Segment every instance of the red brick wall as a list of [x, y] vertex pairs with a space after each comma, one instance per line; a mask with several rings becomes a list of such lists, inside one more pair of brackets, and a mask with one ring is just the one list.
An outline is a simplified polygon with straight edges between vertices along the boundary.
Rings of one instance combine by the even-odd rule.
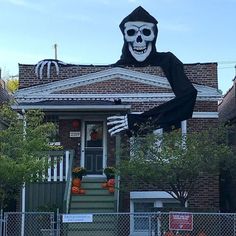
[[70, 131], [80, 131], [81, 133], [81, 122], [80, 120], [76, 120], [79, 122], [79, 126], [80, 127], [76, 128], [72, 126], [74, 119], [63, 119], [59, 120], [59, 132], [60, 140], [61, 144], [65, 150], [67, 150], [71, 149], [75, 151], [76, 159], [79, 164], [80, 158], [80, 154], [81, 140], [79, 137], [71, 138], [70, 137]]
[[[99, 71], [110, 68], [112, 67], [106, 65], [102, 66], [81, 66], [61, 67], [59, 76], [56, 75], [55, 69], [53, 66], [52, 74], [50, 79], [46, 78], [46, 67], [44, 70], [44, 78], [40, 79], [36, 77], [33, 65], [19, 65], [20, 88], [49, 83], [53, 81], [61, 80]], [[157, 88], [139, 83], [116, 78], [112, 80], [97, 83], [67, 90], [63, 92], [70, 93], [78, 92], [83, 93], [124, 93], [129, 91], [133, 93], [140, 92], [170, 92], [170, 89]], [[198, 191], [196, 193], [190, 200], [189, 207], [206, 208], [219, 208], [219, 188], [218, 177], [211, 178], [203, 176], [199, 181]], [[192, 82], [217, 88], [217, 63], [197, 63], [195, 64], [184, 64], [185, 71], [188, 77]], [[80, 159], [80, 146], [77, 144], [81, 141], [77, 138], [69, 138], [69, 131], [73, 131], [73, 127], [71, 127], [71, 120], [60, 120], [60, 131], [61, 143], [65, 149], [76, 149], [78, 163]], [[209, 127], [209, 125], [215, 125], [219, 121], [216, 119], [194, 119], [187, 120], [188, 131], [195, 131], [205, 129]], [[197, 101], [194, 111], [199, 112], [217, 112], [217, 102], [207, 101]], [[108, 151], [107, 156], [108, 166], [112, 166], [115, 165], [115, 138], [111, 138], [108, 134]], [[163, 76], [164, 75], [160, 67], [149, 66], [147, 67], [126, 67], [129, 69], [154, 75]], [[132, 111], [139, 112], [149, 109], [160, 104], [156, 102], [134, 102], [132, 105]], [[150, 183], [139, 183], [134, 190], [162, 190]], [[120, 196], [122, 201], [121, 206], [123, 210], [129, 210], [129, 192]]]
[[[37, 78], [35, 72], [35, 65], [29, 65], [19, 64], [19, 74], [20, 88], [22, 88], [40, 84], [44, 84], [49, 83], [53, 81], [61, 80], [78, 76], [85, 75], [85, 74], [97, 72], [102, 70], [112, 68], [107, 65], [102, 66], [84, 65], [79, 65], [67, 67], [61, 67], [60, 70], [59, 76], [56, 75], [55, 67], [52, 66], [51, 74], [51, 78], [47, 78], [46, 73], [46, 67], [44, 68], [43, 72], [43, 79]], [[198, 63], [196, 64], [184, 64], [185, 71], [188, 77], [192, 82], [217, 88], [217, 63]], [[161, 68], [157, 66], [149, 66], [147, 67], [125, 67], [129, 69], [136, 71], [150, 74], [154, 75], [165, 76]]]

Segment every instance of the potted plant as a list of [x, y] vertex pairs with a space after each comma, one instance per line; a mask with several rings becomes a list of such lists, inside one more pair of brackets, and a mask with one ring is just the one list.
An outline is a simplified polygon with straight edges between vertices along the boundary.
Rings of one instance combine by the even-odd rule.
[[81, 180], [83, 176], [86, 176], [87, 174], [87, 170], [83, 167], [75, 167], [74, 169], [73, 167], [72, 173], [72, 177], [75, 178], [79, 178]]
[[108, 180], [116, 178], [115, 177], [115, 173], [116, 171], [114, 167], [106, 167], [104, 170], [104, 174], [106, 175], [107, 179]]
[[72, 175], [73, 179], [72, 182], [72, 186], [71, 190], [73, 194], [83, 194], [86, 192], [82, 189], [81, 188], [81, 181], [83, 176], [87, 175], [87, 170], [83, 167], [75, 167], [72, 171]]

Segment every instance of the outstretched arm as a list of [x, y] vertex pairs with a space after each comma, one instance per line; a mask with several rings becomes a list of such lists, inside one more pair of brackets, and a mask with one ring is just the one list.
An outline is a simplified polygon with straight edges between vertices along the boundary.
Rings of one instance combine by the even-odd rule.
[[[116, 134], [125, 129], [129, 129], [133, 133], [142, 132], [141, 127], [144, 132], [150, 132], [158, 128], [164, 128], [175, 124], [178, 122], [191, 118], [193, 111], [197, 95], [197, 91], [192, 84], [188, 79], [184, 71], [183, 64], [171, 53], [157, 54], [158, 63], [157, 65], [161, 66], [167, 78], [176, 97], [169, 101], [140, 114], [128, 114], [126, 118], [123, 118], [121, 123], [114, 116], [113, 121], [115, 121], [119, 123], [112, 123], [108, 122], [108, 125], [113, 126], [109, 131], [111, 135]], [[113, 117], [109, 117], [110, 120]], [[123, 126], [120, 124], [125, 124]]]

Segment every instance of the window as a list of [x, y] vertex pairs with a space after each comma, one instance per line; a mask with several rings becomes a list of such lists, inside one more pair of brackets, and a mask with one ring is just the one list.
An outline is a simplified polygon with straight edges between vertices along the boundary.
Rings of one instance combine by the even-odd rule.
[[154, 221], [153, 223], [153, 219], [148, 215], [151, 215], [147, 213], [153, 212], [158, 210], [156, 209], [168, 207], [169, 208], [175, 208], [178, 206], [180, 206], [179, 202], [170, 195], [167, 193], [163, 191], [142, 191], [138, 192], [131, 192], [130, 195], [130, 208], [131, 216], [130, 227], [130, 231], [132, 236], [145, 236], [149, 234], [147, 233], [154, 229], [154, 223], [155, 223], [155, 227], [160, 231], [160, 227], [159, 222]]

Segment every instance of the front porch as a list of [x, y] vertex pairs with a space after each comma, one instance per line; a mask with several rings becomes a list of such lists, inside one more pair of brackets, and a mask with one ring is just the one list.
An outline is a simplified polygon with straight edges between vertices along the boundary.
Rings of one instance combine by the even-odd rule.
[[[85, 194], [74, 194], [71, 192], [72, 184], [72, 170], [73, 166], [76, 162], [75, 154], [73, 150], [67, 150], [63, 151], [53, 151], [49, 153], [48, 161], [50, 163], [47, 173], [41, 181], [32, 183], [26, 185], [25, 200], [25, 206], [26, 212], [37, 211], [56, 211], [58, 208], [60, 212], [67, 213], [92, 213], [117, 212], [119, 207], [117, 203], [119, 192], [117, 188], [114, 193], [111, 193], [102, 187], [102, 183], [106, 182], [106, 177], [102, 175], [91, 175], [89, 174], [82, 179], [81, 188], [85, 189]], [[116, 179], [116, 187], [118, 183]]]

